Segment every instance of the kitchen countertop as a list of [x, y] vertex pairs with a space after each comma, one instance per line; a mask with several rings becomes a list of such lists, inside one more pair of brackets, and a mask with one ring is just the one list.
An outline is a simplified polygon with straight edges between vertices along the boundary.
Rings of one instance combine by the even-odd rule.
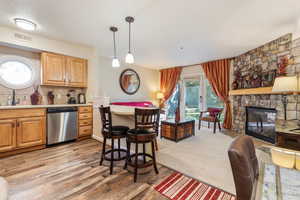
[[284, 128], [282, 125], [278, 125], [277, 123], [276, 128], [276, 132], [284, 133], [289, 134], [300, 135], [300, 130], [293, 130], [295, 129], [299, 129], [298, 120], [289, 120], [286, 122], [286, 126]]
[[0, 106], [0, 110], [7, 109], [22, 109], [39, 108], [43, 108], [64, 107], [71, 107], [88, 106], [92, 106], [92, 104], [55, 104], [51, 105], [24, 105], [8, 106]]

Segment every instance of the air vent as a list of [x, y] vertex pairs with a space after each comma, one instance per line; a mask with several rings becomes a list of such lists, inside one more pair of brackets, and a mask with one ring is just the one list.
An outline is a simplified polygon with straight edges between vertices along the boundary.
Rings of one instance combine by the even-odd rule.
[[28, 36], [18, 33], [16, 33], [14, 34], [15, 38], [25, 41], [32, 41], [32, 38]]

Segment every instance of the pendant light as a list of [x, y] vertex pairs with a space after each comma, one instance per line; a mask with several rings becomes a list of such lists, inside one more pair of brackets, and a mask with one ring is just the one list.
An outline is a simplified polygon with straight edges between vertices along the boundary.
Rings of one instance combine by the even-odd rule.
[[134, 63], [134, 58], [132, 53], [131, 52], [131, 23], [135, 22], [134, 21], [134, 18], [130, 16], [129, 16], [125, 18], [126, 22], [128, 22], [129, 26], [129, 50], [126, 56], [125, 61], [126, 63], [130, 64]]
[[120, 67], [120, 63], [116, 55], [116, 45], [115, 38], [115, 34], [118, 30], [118, 28], [116, 27], [110, 27], [110, 29], [113, 33], [113, 37], [114, 49], [114, 56], [112, 62], [112, 67], [116, 68], [119, 67]]

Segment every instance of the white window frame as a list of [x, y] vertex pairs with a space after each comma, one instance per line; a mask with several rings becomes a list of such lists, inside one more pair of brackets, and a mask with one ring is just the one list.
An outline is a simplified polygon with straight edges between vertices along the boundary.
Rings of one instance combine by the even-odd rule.
[[19, 85], [13, 84], [12, 84], [6, 81], [0, 76], [0, 84], [10, 89], [24, 89], [32, 86], [34, 83], [37, 77], [37, 71], [34, 66], [32, 62], [28, 59], [20, 56], [10, 55], [0, 56], [0, 68], [2, 64], [10, 61], [15, 62], [19, 62], [24, 64], [28, 67], [29, 67], [32, 73], [31, 80], [23, 84], [17, 84]]

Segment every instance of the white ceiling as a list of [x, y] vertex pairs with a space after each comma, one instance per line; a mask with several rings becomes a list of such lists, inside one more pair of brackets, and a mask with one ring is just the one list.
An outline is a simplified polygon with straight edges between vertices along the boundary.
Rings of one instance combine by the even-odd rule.
[[38, 33], [45, 36], [97, 47], [102, 56], [112, 57], [112, 35], [108, 28], [113, 24], [120, 29], [117, 35], [117, 41], [118, 55], [120, 59], [124, 59], [128, 46], [128, 26], [125, 22], [124, 18], [129, 15], [136, 17], [133, 27], [133, 48], [136, 64], [147, 67], [158, 68], [193, 64], [220, 58], [235, 56], [269, 41], [289, 32], [300, 33], [300, 3], [296, 0], [0, 0], [0, 25], [14, 27], [13, 18], [20, 17], [35, 21], [38, 25]]

